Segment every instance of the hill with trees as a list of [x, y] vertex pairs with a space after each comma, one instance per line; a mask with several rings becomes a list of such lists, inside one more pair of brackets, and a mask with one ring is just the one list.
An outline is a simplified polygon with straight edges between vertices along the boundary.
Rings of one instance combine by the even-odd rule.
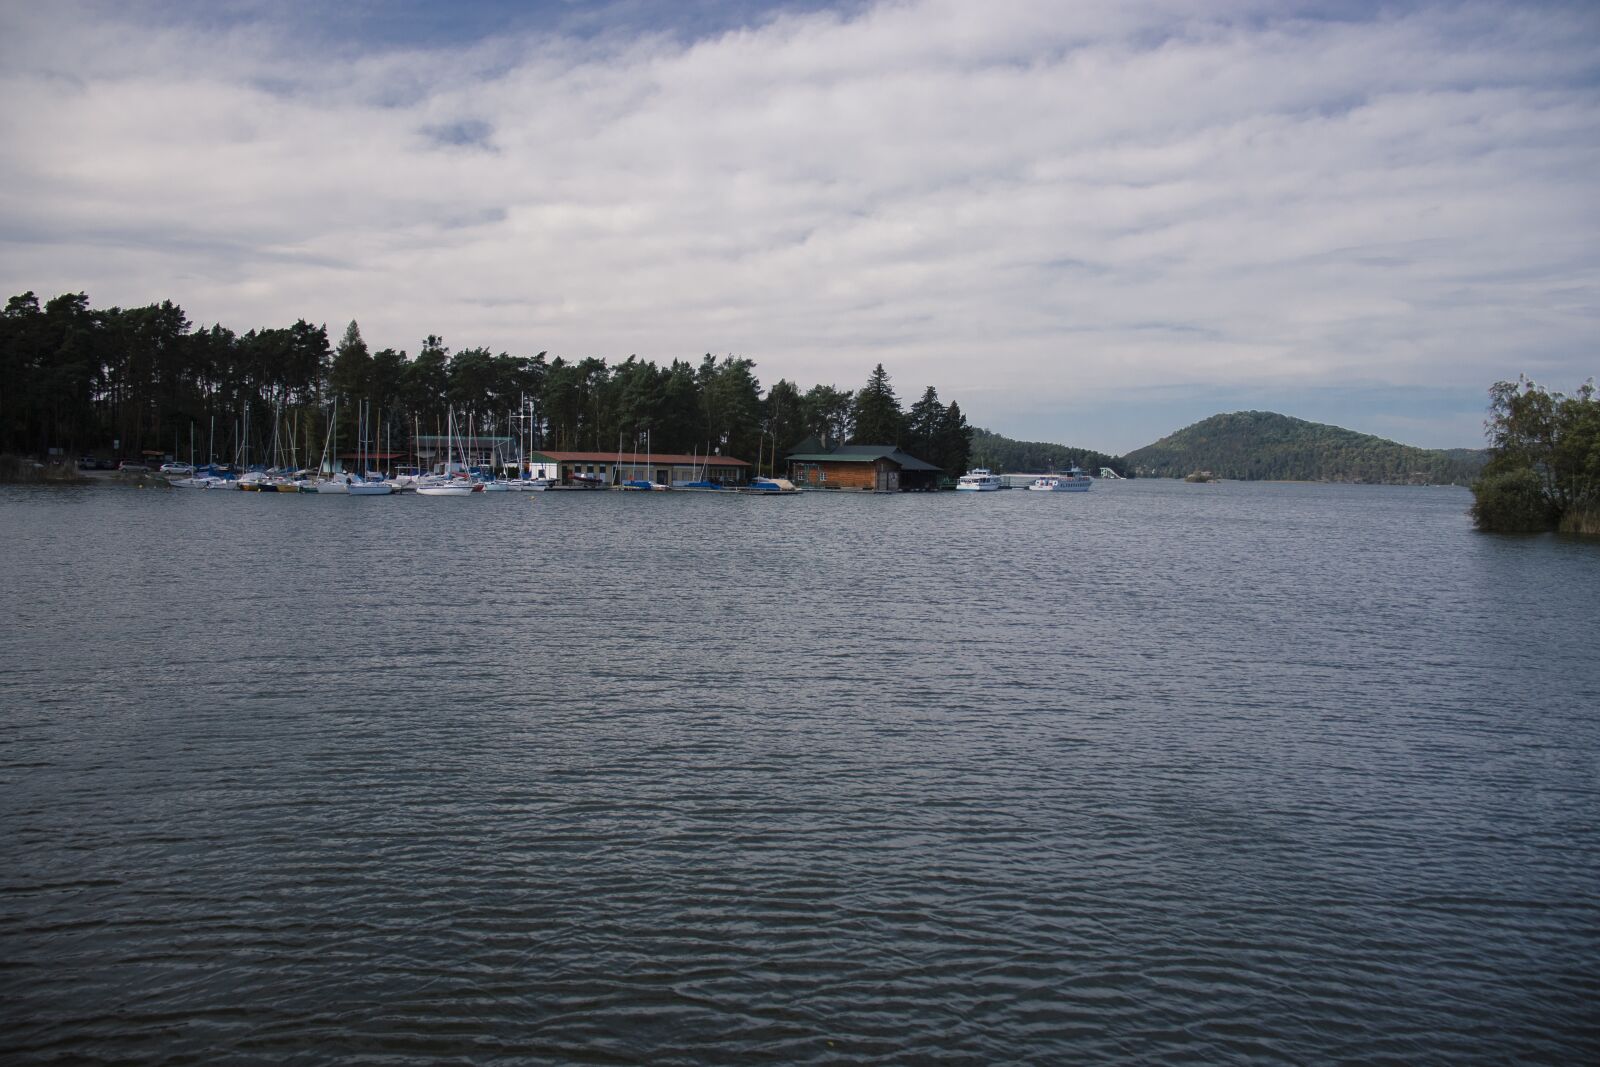
[[1196, 471], [1209, 471], [1217, 477], [1244, 480], [1279, 480], [1411, 484], [1470, 484], [1484, 466], [1486, 453], [1470, 450], [1430, 450], [1408, 446], [1371, 435], [1269, 412], [1249, 411], [1214, 415], [1121, 457], [1138, 475], [1179, 478]]

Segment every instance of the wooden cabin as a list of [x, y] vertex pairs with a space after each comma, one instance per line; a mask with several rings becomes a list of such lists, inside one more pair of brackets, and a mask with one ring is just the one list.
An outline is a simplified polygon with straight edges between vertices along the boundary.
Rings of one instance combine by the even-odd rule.
[[[831, 489], [876, 492], [930, 491], [938, 489], [942, 469], [906, 453], [892, 445], [842, 445], [826, 451], [800, 451], [790, 454], [786, 460], [790, 479], [796, 486], [805, 489]], [[813, 443], [807, 442], [798, 447], [805, 449]]]

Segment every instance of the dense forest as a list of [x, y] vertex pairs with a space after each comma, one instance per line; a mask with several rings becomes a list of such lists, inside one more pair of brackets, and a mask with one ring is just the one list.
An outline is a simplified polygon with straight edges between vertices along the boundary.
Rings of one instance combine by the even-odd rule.
[[1550, 391], [1524, 378], [1516, 382], [1500, 381], [1490, 387], [1489, 459], [1481, 478], [1473, 484], [1475, 522], [1480, 529], [1495, 532], [1527, 532], [1553, 530], [1594, 536], [1600, 535], [1600, 405], [1592, 378], [1571, 395]]
[[1097, 476], [1102, 467], [1110, 467], [1120, 475], [1128, 476], [1130, 469], [1121, 459], [1098, 451], [1050, 443], [1018, 441], [977, 427], [973, 433], [972, 461], [974, 466], [985, 467], [997, 472], [1013, 472], [1040, 473], [1067, 470], [1075, 465]]
[[219, 324], [195, 329], [181, 308], [168, 301], [146, 307], [94, 309], [84, 293], [61, 295], [42, 304], [32, 292], [11, 298], [0, 316], [0, 454], [137, 456], [148, 450], [188, 458], [192, 433], [200, 460], [240, 461], [245, 441], [257, 461], [275, 462], [262, 448], [269, 442], [292, 443], [298, 463], [316, 463], [338, 399], [338, 441], [353, 449], [359, 420], [370, 446], [405, 453], [414, 433], [441, 433], [449, 413], [470, 417], [477, 432], [526, 438], [534, 449], [607, 451], [648, 436], [657, 452], [717, 452], [753, 462], [812, 437], [829, 446], [849, 442], [896, 444], [955, 473], [965, 469], [972, 434], [957, 403], [943, 404], [931, 385], [907, 411], [880, 364], [859, 391], [819, 384], [807, 390], [781, 379], [763, 393], [752, 360], [731, 355], [659, 365], [649, 361], [511, 355], [474, 347], [451, 352], [439, 336], [427, 336], [414, 356], [393, 349], [369, 350], [353, 320], [333, 344], [325, 327], [304, 322], [238, 333]]
[[1215, 415], [1122, 457], [1139, 474], [1161, 477], [1181, 477], [1196, 471], [1209, 471], [1217, 477], [1246, 480], [1278, 480], [1350, 482], [1397, 484], [1469, 484], [1483, 467], [1485, 454], [1470, 450], [1426, 450], [1341, 428], [1267, 412], [1250, 411]]

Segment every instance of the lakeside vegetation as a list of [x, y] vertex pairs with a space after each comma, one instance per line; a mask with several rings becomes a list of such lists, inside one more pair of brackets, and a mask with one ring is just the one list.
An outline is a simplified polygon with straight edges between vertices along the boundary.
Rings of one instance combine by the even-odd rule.
[[1490, 388], [1490, 414], [1485, 426], [1490, 438], [1489, 458], [1480, 478], [1473, 484], [1473, 517], [1478, 529], [1493, 532], [1535, 532], [1552, 530], [1600, 537], [1600, 405], [1592, 378], [1570, 395], [1551, 391], [1522, 376], [1517, 382], [1499, 381]]
[[658, 365], [649, 360], [520, 356], [473, 346], [452, 353], [439, 336], [428, 335], [415, 356], [392, 348], [371, 352], [353, 320], [334, 346], [325, 327], [305, 322], [238, 333], [219, 324], [195, 329], [181, 308], [169, 301], [138, 308], [93, 309], [85, 293], [65, 293], [42, 304], [31, 291], [10, 299], [0, 317], [0, 453], [70, 459], [89, 454], [129, 457], [156, 451], [187, 459], [192, 433], [199, 460], [235, 461], [246, 438], [256, 459], [274, 438], [293, 442], [300, 463], [315, 463], [328, 436], [329, 410], [339, 397], [337, 439], [346, 451], [355, 447], [359, 407], [365, 404], [368, 447], [407, 454], [414, 434], [442, 434], [448, 412], [471, 413], [477, 433], [526, 438], [534, 449], [607, 451], [646, 440], [659, 452], [714, 452], [752, 462], [812, 437], [828, 446], [849, 442], [897, 445], [955, 474], [965, 469], [972, 434], [957, 403], [943, 404], [932, 386], [906, 411], [880, 363], [859, 391], [819, 383], [808, 390], [782, 379], [763, 392], [752, 360], [732, 355]]
[[1483, 468], [1486, 454], [1472, 450], [1428, 450], [1405, 445], [1363, 433], [1268, 412], [1250, 411], [1214, 415], [1122, 457], [1122, 462], [1142, 476], [1183, 477], [1200, 470], [1224, 479], [1347, 482], [1391, 484], [1470, 484]]
[[73, 462], [58, 460], [45, 462], [9, 453], [0, 453], [0, 484], [82, 484], [88, 480], [77, 469]]

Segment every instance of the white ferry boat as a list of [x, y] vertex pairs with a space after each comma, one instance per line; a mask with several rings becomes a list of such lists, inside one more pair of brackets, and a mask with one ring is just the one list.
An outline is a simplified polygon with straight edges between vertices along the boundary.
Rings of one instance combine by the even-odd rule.
[[956, 489], [960, 491], [996, 491], [1002, 487], [1002, 479], [988, 468], [974, 468], [961, 477], [958, 481]]
[[1028, 486], [1030, 491], [1065, 492], [1084, 492], [1089, 490], [1092, 485], [1092, 478], [1079, 468], [1074, 467], [1065, 473], [1045, 475], [1037, 479]]

